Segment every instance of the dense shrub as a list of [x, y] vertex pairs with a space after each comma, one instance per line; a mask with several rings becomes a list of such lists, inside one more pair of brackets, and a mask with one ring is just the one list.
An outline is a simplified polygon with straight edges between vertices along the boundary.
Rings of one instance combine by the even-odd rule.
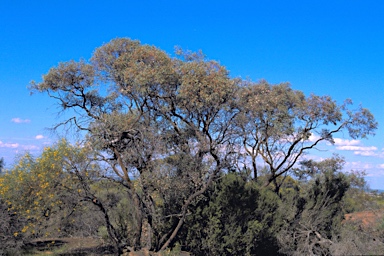
[[184, 232], [181, 232], [179, 239], [186, 249], [191, 251], [197, 255], [276, 255], [278, 251], [276, 236], [280, 224], [280, 220], [278, 210], [280, 200], [276, 194], [269, 190], [264, 188], [260, 188], [255, 182], [244, 180], [240, 175], [233, 173], [222, 176], [212, 189], [195, 205], [194, 214], [188, 218], [184, 227]]

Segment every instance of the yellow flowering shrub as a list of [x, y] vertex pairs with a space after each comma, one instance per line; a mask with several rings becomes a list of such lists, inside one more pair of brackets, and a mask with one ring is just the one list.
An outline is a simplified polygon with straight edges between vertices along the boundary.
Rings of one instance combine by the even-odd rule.
[[11, 170], [2, 176], [0, 176], [0, 196], [8, 206], [8, 211], [12, 212], [28, 220], [27, 225], [14, 234], [30, 232], [31, 234], [38, 233], [40, 228], [55, 224], [48, 221], [51, 215], [59, 211], [71, 211], [71, 209], [63, 209], [64, 201], [70, 201], [74, 197], [85, 196], [84, 192], [81, 185], [78, 181], [78, 176], [72, 174], [74, 172], [87, 178], [92, 170], [87, 169], [93, 166], [82, 166], [87, 156], [86, 149], [76, 146], [72, 146], [67, 141], [63, 140], [52, 146], [45, 148], [41, 156], [35, 158], [28, 153], [21, 157]]

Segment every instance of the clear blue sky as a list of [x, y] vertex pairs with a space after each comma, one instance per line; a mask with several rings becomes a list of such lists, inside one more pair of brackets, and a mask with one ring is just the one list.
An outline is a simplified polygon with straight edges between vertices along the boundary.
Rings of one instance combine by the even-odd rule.
[[[2, 0], [0, 6], [0, 156], [4, 157], [8, 166], [12, 165], [15, 155], [28, 150], [37, 155], [46, 144], [52, 143], [58, 139], [46, 130], [58, 120], [55, 114], [54, 103], [44, 95], [30, 95], [27, 86], [31, 80], [41, 81], [41, 75], [61, 61], [84, 58], [88, 60], [95, 48], [117, 37], [130, 37], [172, 53], [175, 45], [192, 50], [201, 49], [211, 59], [217, 60], [231, 71], [231, 76], [247, 78], [254, 80], [265, 79], [272, 83], [290, 82], [293, 88], [304, 91], [307, 95], [311, 93], [331, 96], [341, 103], [345, 98], [351, 98], [354, 102], [370, 109], [379, 121], [379, 129], [376, 136], [363, 141], [349, 141], [347, 135], [339, 134], [337, 146], [322, 145], [328, 151], [320, 153], [322, 158], [335, 152], [347, 157], [346, 169], [366, 169], [371, 187], [384, 189], [384, 111], [383, 103], [384, 99], [384, 1], [379, 0], [287, 1], [147, 1], [64, 1], [46, 0], [34, 1]], [[318, 152], [312, 152], [319, 157]]]

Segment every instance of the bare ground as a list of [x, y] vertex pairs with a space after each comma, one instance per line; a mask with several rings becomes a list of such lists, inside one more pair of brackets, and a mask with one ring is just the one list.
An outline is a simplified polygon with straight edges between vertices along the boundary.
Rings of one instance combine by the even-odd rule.
[[360, 224], [363, 228], [367, 228], [372, 226], [376, 224], [384, 218], [384, 209], [379, 209], [381, 210], [371, 211], [364, 211], [347, 214], [345, 216], [345, 221], [348, 222], [348, 221], [362, 223]]

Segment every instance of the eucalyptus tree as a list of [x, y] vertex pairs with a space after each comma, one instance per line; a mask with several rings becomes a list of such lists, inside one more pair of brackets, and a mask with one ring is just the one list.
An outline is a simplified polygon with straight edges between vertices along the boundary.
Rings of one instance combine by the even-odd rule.
[[[266, 184], [274, 183], [277, 192], [280, 185], [278, 179], [288, 173], [303, 154], [323, 140], [332, 142], [332, 134], [347, 128], [353, 138], [362, 137], [372, 134], [376, 126], [373, 116], [366, 108], [350, 112], [346, 106], [339, 106], [329, 97], [312, 96], [308, 97], [284, 84], [272, 86], [265, 82], [253, 83], [230, 77], [228, 70], [217, 62], [206, 59], [203, 54], [177, 51], [177, 57], [172, 57], [160, 49], [129, 39], [117, 38], [97, 49], [90, 60], [69, 61], [52, 68], [43, 78], [42, 82], [32, 82], [31, 91], [44, 92], [57, 101], [61, 112], [66, 112], [65, 119], [53, 128], [68, 127], [85, 133], [85, 146], [94, 149], [98, 154], [97, 160], [104, 162], [105, 173], [99, 177], [112, 180], [125, 189], [128, 197], [134, 202], [132, 218], [135, 222], [133, 240], [121, 236], [117, 242], [122, 247], [141, 248], [145, 246], [154, 250], [163, 250], [171, 245], [189, 214], [191, 203], [199, 200], [221, 172], [236, 171], [253, 168], [253, 178], [259, 177], [257, 166], [263, 164], [267, 166], [268, 176]], [[314, 141], [310, 139], [312, 134], [317, 134]]]
[[[115, 181], [126, 188], [127, 194], [134, 202], [136, 226], [134, 241], [119, 241], [123, 245], [128, 243], [135, 249], [145, 246], [155, 249], [164, 249], [169, 246], [183, 224], [190, 203], [199, 198], [214, 180], [218, 173], [228, 168], [227, 157], [231, 147], [223, 147], [230, 139], [230, 127], [234, 112], [229, 111], [237, 80], [230, 79], [227, 70], [216, 62], [207, 60], [201, 55], [180, 52], [180, 58], [172, 58], [161, 50], [129, 39], [116, 39], [96, 50], [90, 61], [69, 61], [52, 68], [39, 84], [32, 82], [31, 91], [47, 92], [50, 97], [57, 99], [61, 110], [73, 115], [55, 126], [57, 128], [62, 126], [71, 127], [87, 133], [87, 145], [99, 151], [99, 159], [109, 164], [106, 168], [105, 177], [110, 179], [116, 177]], [[144, 224], [148, 224], [147, 240], [143, 243], [142, 230]], [[172, 212], [163, 207], [173, 204], [179, 206]], [[164, 227], [163, 223], [170, 218], [174, 224]], [[180, 192], [178, 196], [171, 196]]]

